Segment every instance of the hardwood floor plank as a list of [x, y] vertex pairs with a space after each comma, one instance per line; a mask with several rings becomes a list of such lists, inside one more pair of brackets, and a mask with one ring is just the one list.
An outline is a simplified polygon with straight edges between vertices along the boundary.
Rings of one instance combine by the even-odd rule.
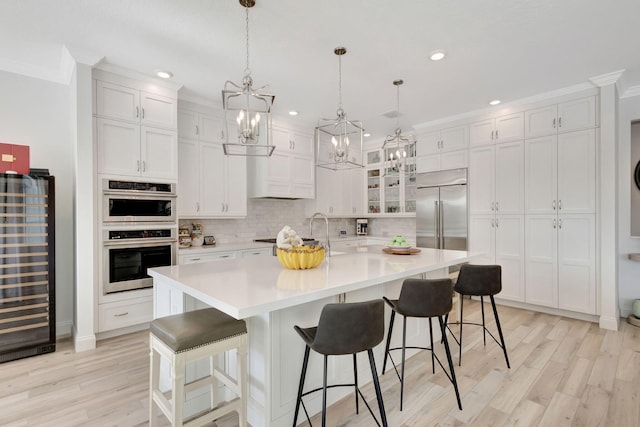
[[559, 389], [564, 393], [573, 396], [578, 397], [582, 396], [587, 385], [588, 380], [593, 367], [593, 360], [582, 358], [574, 358], [573, 362], [571, 362], [567, 373], [559, 385]]
[[538, 425], [538, 422], [544, 413], [545, 407], [530, 400], [523, 400], [513, 411], [503, 426], [506, 427], [529, 427]]
[[591, 374], [588, 381], [588, 385], [596, 386], [608, 391], [612, 391], [617, 369], [618, 359], [616, 355], [606, 352], [602, 352], [596, 357]]
[[528, 399], [545, 407], [549, 404], [561, 381], [567, 370], [567, 365], [552, 361], [551, 361], [544, 367], [541, 374], [538, 378], [525, 397]]
[[572, 422], [580, 403], [579, 399], [573, 396], [570, 396], [560, 392], [556, 392], [550, 402], [539, 423], [540, 426], [556, 426], [554, 427], [570, 426]]
[[626, 381], [616, 380], [614, 384], [613, 391], [609, 406], [606, 425], [620, 427], [637, 427], [640, 423], [640, 391], [637, 383]]
[[572, 426], [579, 427], [603, 427], [607, 426], [607, 414], [611, 396], [611, 393], [594, 386], [587, 386], [581, 399], [580, 406], [572, 422]]
[[502, 384], [500, 392], [490, 401], [490, 406], [507, 414], [511, 413], [526, 394], [541, 373], [540, 370], [522, 366], [506, 377]]

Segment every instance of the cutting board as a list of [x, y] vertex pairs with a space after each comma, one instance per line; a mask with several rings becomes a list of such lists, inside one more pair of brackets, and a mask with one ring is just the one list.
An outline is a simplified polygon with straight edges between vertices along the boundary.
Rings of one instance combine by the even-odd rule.
[[422, 251], [418, 248], [410, 248], [406, 250], [393, 250], [389, 248], [383, 248], [382, 251], [388, 254], [403, 255], [408, 255], [415, 254], [420, 252]]

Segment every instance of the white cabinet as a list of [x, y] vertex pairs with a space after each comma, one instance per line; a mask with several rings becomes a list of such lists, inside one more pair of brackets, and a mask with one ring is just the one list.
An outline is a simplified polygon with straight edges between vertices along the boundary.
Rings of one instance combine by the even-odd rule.
[[473, 252], [480, 252], [484, 254], [483, 258], [476, 262], [480, 264], [497, 264], [502, 266], [502, 291], [496, 295], [497, 298], [523, 302], [525, 298], [525, 238], [524, 215], [471, 215], [469, 226], [469, 250]]
[[238, 156], [224, 156], [222, 144], [188, 140], [179, 141], [179, 159], [178, 216], [184, 218], [209, 217], [246, 217], [246, 158]]
[[179, 255], [179, 263], [180, 265], [222, 260], [233, 259], [237, 258], [237, 253], [234, 251], [222, 251], [218, 252], [203, 253]]
[[468, 150], [460, 150], [416, 157], [416, 171], [419, 173], [461, 168], [468, 167]]
[[142, 125], [175, 130], [177, 125], [176, 100], [171, 98], [98, 80], [96, 86], [96, 112], [98, 116], [138, 123]]
[[416, 135], [417, 142], [416, 155], [421, 156], [434, 154], [444, 152], [461, 150], [468, 148], [469, 138], [467, 125], [463, 125], [435, 130]]
[[469, 171], [469, 208], [470, 214], [522, 214], [524, 210], [524, 149], [523, 140], [509, 143], [479, 147], [470, 150]]
[[595, 213], [596, 179], [596, 137], [594, 129], [580, 131], [531, 139], [525, 141], [525, 207], [526, 213], [544, 214], [559, 213]]
[[524, 112], [512, 114], [475, 122], [470, 125], [470, 146], [472, 147], [492, 144], [497, 143], [504, 143], [512, 141], [516, 141], [524, 139]]
[[249, 172], [248, 183], [248, 197], [272, 197], [313, 199], [315, 195], [314, 181], [315, 171], [312, 137], [292, 130], [274, 128], [272, 132], [273, 136], [273, 142], [276, 147], [271, 157], [250, 157], [248, 163]]
[[128, 300], [99, 304], [98, 307], [98, 332], [104, 332], [150, 322], [153, 318], [153, 301], [151, 297], [143, 297], [145, 298], [126, 299]]
[[595, 214], [569, 214], [567, 215], [528, 215], [526, 219], [526, 302], [538, 305], [591, 314], [596, 314], [595, 253]]
[[224, 138], [224, 119], [214, 115], [183, 109], [179, 109], [178, 114], [178, 134], [180, 139], [189, 139], [210, 142], [223, 142]]
[[96, 118], [96, 129], [98, 173], [105, 174], [166, 179], [173, 180], [177, 179], [177, 145], [176, 132], [164, 129], [142, 126], [132, 123], [100, 118]]
[[559, 133], [568, 132], [596, 127], [597, 121], [597, 105], [595, 96], [591, 96], [558, 104], [527, 111], [525, 113], [525, 138], [531, 138]]
[[362, 215], [364, 211], [364, 170], [359, 168], [340, 170], [336, 171], [324, 168], [317, 167], [315, 180], [316, 184], [316, 200], [310, 203], [307, 214], [311, 215], [315, 212], [321, 212], [333, 217], [349, 217]]

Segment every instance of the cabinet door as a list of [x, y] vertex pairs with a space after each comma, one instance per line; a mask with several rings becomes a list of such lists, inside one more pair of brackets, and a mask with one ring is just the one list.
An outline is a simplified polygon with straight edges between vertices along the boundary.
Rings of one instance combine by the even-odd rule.
[[365, 174], [366, 172], [367, 200], [367, 213], [381, 213], [381, 175], [381, 170], [377, 168], [367, 168]]
[[213, 115], [200, 114], [198, 127], [199, 135], [199, 140], [207, 142], [222, 142], [224, 138], [224, 119]]
[[555, 105], [548, 106], [525, 112], [525, 138], [531, 138], [548, 135], [556, 134], [557, 130], [557, 106]]
[[596, 314], [595, 246], [595, 215], [559, 215], [558, 223], [558, 308], [590, 314]]
[[268, 182], [268, 194], [274, 197], [291, 197], [291, 168], [289, 150], [285, 151], [281, 149], [276, 148], [273, 153], [269, 158], [259, 159], [267, 162], [268, 175], [266, 179]]
[[596, 158], [595, 129], [585, 130], [558, 135], [558, 197], [557, 204], [559, 213], [595, 213], [596, 201]]
[[468, 128], [465, 124], [465, 126], [459, 126], [450, 128], [442, 129], [441, 132], [441, 152], [459, 150], [468, 148], [469, 145]]
[[97, 115], [120, 120], [139, 122], [140, 118], [140, 98], [139, 91], [129, 88], [101, 81], [97, 81]]
[[446, 170], [451, 169], [464, 168], [468, 167], [468, 150], [459, 150], [457, 151], [447, 152], [440, 154], [440, 170]]
[[475, 148], [470, 150], [469, 159], [469, 210], [471, 214], [493, 214], [495, 209], [495, 146], [483, 146], [485, 147]]
[[340, 189], [340, 187], [335, 187], [336, 182], [335, 177], [339, 172], [324, 168], [316, 167], [316, 189], [315, 208], [314, 212], [322, 212], [330, 215], [335, 208], [339, 197], [337, 193]]
[[315, 195], [314, 179], [315, 177], [314, 170], [315, 166], [312, 157], [302, 156], [291, 154], [289, 158], [291, 173], [291, 197], [302, 198], [308, 198], [313, 199]]
[[593, 128], [596, 126], [596, 100], [595, 96], [585, 98], [558, 104], [558, 132], [569, 132], [582, 129]]
[[525, 221], [525, 252], [526, 256], [525, 269], [525, 302], [550, 307], [558, 307], [557, 245], [557, 215], [527, 215]]
[[487, 119], [470, 124], [470, 146], [473, 147], [485, 145], [489, 145], [494, 143], [495, 129], [495, 119]]
[[416, 151], [416, 155], [421, 156], [436, 154], [439, 152], [439, 143], [441, 139], [440, 131], [435, 131], [426, 133], [417, 135]]
[[141, 145], [142, 175], [149, 177], [176, 180], [178, 176], [178, 157], [177, 136], [175, 131], [165, 130], [143, 126], [141, 128]]
[[141, 172], [140, 151], [140, 126], [135, 124], [98, 118], [96, 120], [98, 172], [102, 174], [110, 174], [130, 176], [139, 176]]
[[497, 213], [506, 214], [520, 214], [524, 212], [524, 145], [523, 141], [495, 145], [495, 198], [496, 202], [495, 209]]
[[497, 297], [514, 301], [524, 302], [525, 298], [525, 254], [524, 215], [498, 215], [495, 220], [495, 263], [502, 266], [502, 290]]
[[274, 153], [278, 151], [283, 152], [288, 152], [292, 150], [292, 146], [288, 131], [274, 128], [272, 128], [272, 142], [276, 147]]
[[418, 173], [426, 172], [439, 171], [440, 169], [440, 162], [441, 158], [440, 154], [434, 154], [430, 155], [416, 157], [416, 167]]
[[224, 156], [225, 165], [226, 179], [218, 185], [225, 186], [226, 205], [225, 214], [228, 216], [247, 216], [247, 188], [246, 157], [240, 156]]
[[200, 161], [198, 142], [191, 140], [184, 140], [180, 139], [178, 146], [178, 216], [181, 217], [199, 216], [199, 186], [200, 182], [199, 177]]
[[524, 139], [524, 113], [517, 113], [509, 115], [496, 118], [495, 133], [495, 142], [500, 143], [514, 141], [518, 141]]
[[141, 124], [144, 125], [165, 128], [173, 130], [177, 130], [177, 109], [176, 100], [174, 99], [146, 92], [140, 92], [141, 116]]
[[223, 151], [221, 144], [201, 143], [200, 154], [200, 183], [201, 187], [200, 196], [200, 202], [201, 206], [200, 213], [203, 216], [219, 216], [223, 213], [225, 200], [225, 188], [224, 183], [225, 179]]
[[199, 114], [193, 111], [180, 109], [178, 112], [178, 137], [181, 139], [187, 138], [188, 139], [197, 139], [199, 135]]
[[493, 215], [471, 215], [469, 222], [469, 237], [468, 250], [472, 252], [482, 253], [483, 257], [473, 262], [480, 264], [495, 264], [495, 220]]
[[365, 186], [364, 181], [364, 170], [360, 168], [356, 168], [349, 171], [350, 176], [351, 190], [351, 214], [356, 215], [361, 215], [365, 212], [364, 191]]
[[[290, 132], [289, 137], [292, 142], [292, 147], [295, 153], [304, 156], [313, 156], [314, 149], [313, 144], [313, 136], [307, 135], [297, 132]], [[353, 141], [354, 144], [359, 146], [359, 141]], [[352, 156], [350, 153], [350, 158]]]
[[525, 141], [525, 213], [556, 213], [557, 177], [557, 136], [548, 136]]

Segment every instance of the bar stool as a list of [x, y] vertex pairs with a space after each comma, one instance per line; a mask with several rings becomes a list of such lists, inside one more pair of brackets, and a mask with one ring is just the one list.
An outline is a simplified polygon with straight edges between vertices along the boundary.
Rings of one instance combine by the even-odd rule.
[[[382, 424], [384, 427], [388, 426], [374, 359], [372, 348], [379, 344], [384, 336], [384, 304], [382, 300], [373, 300], [367, 302], [328, 304], [323, 307], [317, 327], [305, 328], [293, 326], [306, 345], [293, 422], [293, 426], [296, 426], [299, 410], [301, 403], [310, 426], [310, 418], [302, 398], [321, 389], [323, 393], [322, 408], [322, 426], [326, 427], [326, 394], [328, 388], [346, 386], [355, 387], [356, 413], [359, 413], [358, 395], [359, 393], [378, 426], [381, 425], [358, 387], [356, 354], [367, 350]], [[353, 354], [354, 384], [343, 384], [327, 385], [327, 361], [329, 355], [346, 355]], [[311, 349], [324, 356], [323, 379], [323, 386], [303, 393], [310, 351]]]
[[[246, 360], [247, 346], [247, 329], [244, 321], [235, 319], [213, 308], [208, 308], [160, 318], [153, 320], [150, 326], [150, 410], [149, 426], [157, 425], [157, 408], [170, 420], [172, 426], [201, 426], [235, 410], [239, 416], [239, 426], [246, 427], [247, 401], [247, 364]], [[211, 410], [187, 422], [183, 422], [183, 408], [185, 396], [188, 392], [207, 386], [211, 388]], [[216, 360], [214, 356], [233, 349], [237, 349], [237, 380], [233, 380], [227, 373], [221, 371], [215, 366]], [[209, 357], [210, 375], [185, 385], [185, 370], [186, 364]], [[160, 365], [161, 356], [169, 360], [171, 368], [171, 400], [159, 389]], [[236, 399], [214, 408], [217, 379], [238, 396]]]
[[[434, 360], [436, 360], [454, 386], [459, 409], [462, 410], [461, 401], [449, 346], [445, 331], [445, 323], [442, 318], [452, 310], [452, 282], [450, 278], [441, 279], [404, 279], [398, 300], [393, 300], [383, 297], [386, 302], [392, 309], [385, 350], [385, 355], [382, 372], [384, 375], [388, 358], [390, 359], [400, 381], [400, 411], [403, 407], [403, 399], [405, 364], [405, 349], [431, 350], [432, 372], [435, 373], [435, 365]], [[406, 325], [407, 317], [429, 318], [430, 347], [406, 346]], [[443, 342], [449, 368], [449, 373], [433, 350], [433, 336], [432, 317], [437, 317], [439, 322]], [[402, 347], [390, 348], [391, 340], [396, 312], [403, 316]], [[402, 350], [402, 361], [401, 372], [400, 374], [390, 352], [395, 350]]]
[[[461, 266], [457, 281], [454, 287], [455, 291], [460, 294], [460, 321], [451, 324], [459, 324], [459, 338], [457, 339], [451, 330], [447, 327], [459, 346], [459, 365], [461, 365], [462, 345], [462, 324], [468, 324], [482, 326], [483, 330], [483, 342], [486, 347], [486, 334], [487, 332], [502, 349], [506, 360], [507, 367], [510, 368], [510, 364], [495, 302], [494, 295], [499, 293], [502, 287], [501, 282], [501, 265], [476, 265], [466, 264]], [[480, 296], [482, 317], [482, 324], [470, 322], [463, 322], [463, 303], [465, 295], [472, 296]], [[483, 300], [483, 296], [489, 296], [491, 301], [493, 311], [500, 340], [500, 343], [486, 327]]]

